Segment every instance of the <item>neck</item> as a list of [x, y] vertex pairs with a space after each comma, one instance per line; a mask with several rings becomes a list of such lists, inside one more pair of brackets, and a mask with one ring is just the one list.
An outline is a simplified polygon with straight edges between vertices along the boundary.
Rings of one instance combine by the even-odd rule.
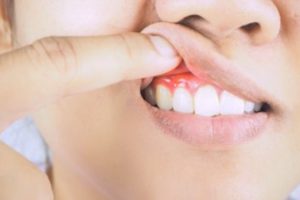
[[52, 183], [55, 199], [56, 200], [80, 200], [84, 199], [95, 200], [106, 200], [109, 199], [102, 194], [90, 183], [82, 176], [73, 169], [70, 169], [61, 162], [60, 163], [57, 159], [53, 159], [51, 172], [50, 174], [50, 178]]

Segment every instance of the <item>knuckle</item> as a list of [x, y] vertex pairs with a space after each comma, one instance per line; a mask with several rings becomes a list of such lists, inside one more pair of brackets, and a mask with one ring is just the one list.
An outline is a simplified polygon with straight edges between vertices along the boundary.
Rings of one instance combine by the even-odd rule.
[[135, 54], [133, 46], [132, 47], [131, 34], [129, 33], [123, 33], [119, 35], [119, 39], [122, 41], [120, 43], [125, 56], [126, 56], [126, 59], [127, 57], [129, 61], [130, 61], [134, 60], [136, 55]]
[[118, 35], [120, 41], [119, 43], [121, 48], [121, 52], [120, 52], [123, 58], [127, 64], [123, 66], [127, 66], [125, 67], [127, 68], [123, 69], [123, 77], [127, 79], [129, 75], [130, 77], [130, 72], [135, 69], [139, 66], [143, 64], [142, 62], [144, 57], [145, 52], [145, 45], [149, 44], [148, 40], [147, 42], [147, 37], [141, 34], [132, 32], [128, 32], [126, 33], [122, 33]]
[[31, 46], [29, 54], [33, 57], [32, 59], [38, 60], [38, 64], [49, 66], [55, 69], [58, 73], [63, 75], [67, 75], [73, 72], [77, 67], [77, 57], [75, 49], [72, 43], [69, 39], [65, 38], [52, 37], [48, 37], [39, 40], [33, 43]]

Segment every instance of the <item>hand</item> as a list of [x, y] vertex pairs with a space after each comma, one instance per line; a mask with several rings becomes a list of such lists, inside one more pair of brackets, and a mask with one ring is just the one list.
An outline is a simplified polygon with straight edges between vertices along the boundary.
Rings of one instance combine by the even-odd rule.
[[[125, 80], [131, 80], [158, 75], [166, 72], [179, 65], [180, 59], [169, 43], [160, 37], [156, 36], [152, 37], [137, 33], [125, 33], [119, 35], [92, 37], [51, 37], [40, 40], [32, 44], [6, 54], [0, 55], [0, 126], [1, 130], [7, 127], [12, 121], [44, 106], [53, 103], [61, 98], [107, 86]], [[25, 199], [41, 199], [45, 200], [53, 198], [51, 193], [50, 184], [46, 176], [37, 170], [23, 158], [15, 153], [2, 143], [0, 143], [0, 199], [8, 199], [12, 200]]]
[[103, 87], [125, 80], [139, 79], [144, 77], [148, 77], [164, 73], [177, 66], [180, 60], [170, 44], [162, 38], [157, 36], [151, 37], [137, 33], [125, 33], [120, 35], [93, 37], [51, 37], [39, 40], [30, 45], [6, 54], [0, 56], [0, 130], [5, 128], [13, 121], [41, 107], [54, 102], [61, 98], [71, 95]]

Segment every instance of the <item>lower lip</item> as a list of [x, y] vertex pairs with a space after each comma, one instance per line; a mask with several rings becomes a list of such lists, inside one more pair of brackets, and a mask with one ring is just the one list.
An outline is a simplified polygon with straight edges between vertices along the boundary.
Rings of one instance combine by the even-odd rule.
[[190, 114], [186, 114], [169, 111], [164, 111], [152, 106], [145, 101], [146, 106], [158, 128], [162, 130], [162, 132], [173, 137], [190, 144], [206, 148], [219, 148], [235, 146], [252, 140], [262, 134], [269, 118], [267, 112], [262, 112], [250, 114], [226, 116], [206, 117]]

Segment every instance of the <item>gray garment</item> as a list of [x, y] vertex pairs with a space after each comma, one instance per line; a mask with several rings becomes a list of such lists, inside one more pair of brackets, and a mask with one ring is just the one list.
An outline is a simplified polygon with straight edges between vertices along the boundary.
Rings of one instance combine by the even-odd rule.
[[[45, 171], [49, 165], [49, 154], [47, 148], [40, 135], [34, 123], [30, 117], [28, 117], [19, 120], [14, 123], [0, 135], [0, 139], [10, 146], [18, 152], [20, 153], [37, 166], [43, 171]], [[294, 190], [294, 191], [287, 200], [300, 200], [300, 186]]]

